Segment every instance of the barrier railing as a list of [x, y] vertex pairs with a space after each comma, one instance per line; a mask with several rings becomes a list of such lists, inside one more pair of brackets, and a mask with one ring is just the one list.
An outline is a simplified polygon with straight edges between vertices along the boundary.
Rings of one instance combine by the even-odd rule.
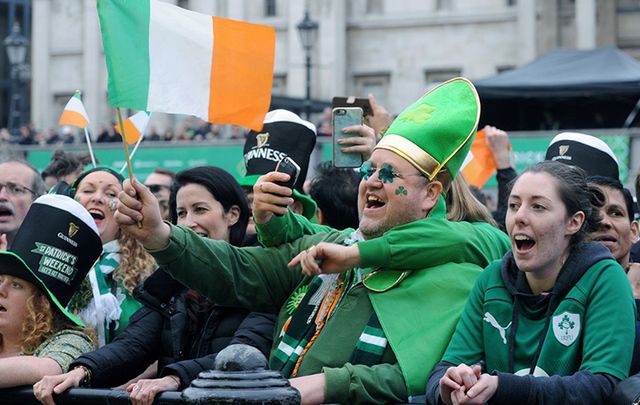
[[[54, 397], [55, 405], [126, 405], [130, 404], [128, 392], [123, 390], [103, 389], [77, 388], [73, 388], [66, 391], [62, 394]], [[7, 405], [40, 405], [40, 403], [35, 397], [31, 386], [24, 386], [22, 387], [4, 389], [0, 389], [0, 404]], [[153, 404], [158, 405], [172, 405], [185, 403], [181, 397], [181, 392], [165, 392], [157, 396]]]

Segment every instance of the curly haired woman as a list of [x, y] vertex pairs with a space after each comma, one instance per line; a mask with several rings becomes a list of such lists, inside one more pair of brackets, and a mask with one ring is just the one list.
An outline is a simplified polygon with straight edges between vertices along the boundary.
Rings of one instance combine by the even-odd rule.
[[157, 267], [153, 259], [136, 240], [121, 232], [113, 216], [117, 200], [117, 193], [122, 190], [123, 177], [112, 169], [104, 167], [98, 167], [87, 170], [79, 176], [72, 186], [74, 197], [92, 216], [99, 231], [103, 246], [103, 253], [89, 275], [89, 283], [85, 283], [81, 294], [71, 302], [70, 309], [76, 311], [82, 320], [97, 331], [99, 346], [109, 343], [127, 326], [130, 316], [143, 306], [133, 297], [133, 289], [149, 275]]
[[93, 341], [81, 330], [84, 326], [78, 318], [66, 310], [65, 306], [100, 253], [101, 245], [97, 230], [91, 218], [78, 203], [67, 197], [58, 195], [47, 195], [35, 200], [9, 251], [0, 252], [0, 388], [34, 383], [44, 376], [66, 372], [70, 364], [76, 357], [93, 349]]

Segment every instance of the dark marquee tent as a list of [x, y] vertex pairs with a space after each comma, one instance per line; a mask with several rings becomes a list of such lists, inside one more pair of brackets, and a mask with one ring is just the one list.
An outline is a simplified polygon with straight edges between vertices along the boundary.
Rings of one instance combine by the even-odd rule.
[[[537, 130], [583, 128], [621, 128], [640, 99], [640, 63], [617, 48], [582, 50], [561, 48], [551, 51], [528, 64], [487, 79], [474, 81], [482, 103], [481, 125], [489, 124], [508, 130]], [[640, 121], [637, 117], [630, 126], [640, 126]]]

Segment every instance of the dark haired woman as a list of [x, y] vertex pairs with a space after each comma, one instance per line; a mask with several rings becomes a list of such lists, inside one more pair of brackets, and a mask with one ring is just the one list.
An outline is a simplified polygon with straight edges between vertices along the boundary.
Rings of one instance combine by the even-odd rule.
[[428, 403], [537, 403], [590, 404], [605, 403], [618, 381], [628, 376], [635, 333], [635, 310], [633, 297], [623, 270], [603, 244], [584, 241], [585, 235], [598, 227], [598, 209], [604, 200], [599, 191], [587, 185], [584, 172], [579, 168], [554, 162], [541, 162], [518, 176], [509, 197], [506, 225], [513, 249], [502, 260], [489, 266], [478, 279], [442, 361], [433, 372], [427, 386]]
[[[231, 343], [245, 343], [256, 347], [267, 356], [271, 346], [275, 316], [250, 312], [243, 309], [219, 306], [201, 296], [193, 290], [189, 290], [162, 271], [155, 271], [134, 294], [144, 304], [143, 308], [133, 315], [128, 326], [116, 340], [99, 350], [80, 357], [72, 365], [75, 369], [66, 374], [44, 379], [33, 387], [37, 397], [44, 403], [51, 403], [51, 392], [60, 393], [70, 387], [79, 386], [82, 382], [93, 387], [110, 387], [122, 384], [141, 373], [154, 361], [158, 360], [158, 378], [138, 380], [127, 387], [133, 404], [150, 404], [159, 392], [185, 388], [201, 371], [212, 369], [216, 354]], [[170, 199], [170, 207], [173, 222], [191, 229], [205, 238], [224, 240], [239, 246], [244, 238], [249, 215], [245, 194], [233, 177], [222, 169], [206, 166], [186, 170], [178, 173]], [[41, 386], [49, 387], [45, 392]]]

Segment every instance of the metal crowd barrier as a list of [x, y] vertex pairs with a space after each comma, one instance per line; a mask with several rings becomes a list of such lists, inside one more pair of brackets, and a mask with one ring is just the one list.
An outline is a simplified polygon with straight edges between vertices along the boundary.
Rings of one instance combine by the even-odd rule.
[[[130, 404], [129, 399], [129, 393], [123, 390], [80, 388], [73, 388], [66, 391], [62, 394], [54, 397], [55, 405], [126, 405]], [[5, 405], [40, 405], [40, 403], [35, 397], [31, 386], [24, 386], [16, 388], [0, 389], [0, 404]], [[153, 404], [158, 405], [162, 405], [181, 404], [185, 403], [181, 397], [181, 392], [164, 392], [157, 396]]]

